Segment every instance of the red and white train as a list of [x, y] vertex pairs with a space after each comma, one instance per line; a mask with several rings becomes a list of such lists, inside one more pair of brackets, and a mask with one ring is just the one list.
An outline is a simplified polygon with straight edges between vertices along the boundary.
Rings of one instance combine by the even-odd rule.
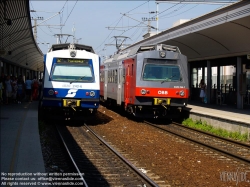
[[162, 118], [160, 117], [173, 118], [178, 117], [181, 113], [182, 109], [187, 105], [189, 93], [189, 89], [187, 65], [187, 60], [186, 56], [182, 55], [178, 47], [161, 44], [153, 45], [135, 47], [118, 53], [103, 62], [100, 68], [100, 100], [106, 102], [111, 105], [120, 105], [126, 111], [136, 116], [138, 116], [153, 118]]

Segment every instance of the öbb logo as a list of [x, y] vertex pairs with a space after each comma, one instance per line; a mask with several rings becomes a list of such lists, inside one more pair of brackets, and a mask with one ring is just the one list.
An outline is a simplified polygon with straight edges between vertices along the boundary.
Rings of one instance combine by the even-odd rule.
[[169, 94], [168, 93], [168, 91], [166, 91], [158, 90], [158, 94], [165, 95]]
[[74, 97], [75, 96], [77, 91], [79, 90], [75, 89], [70, 89], [69, 91], [68, 89], [68, 94], [64, 97]]

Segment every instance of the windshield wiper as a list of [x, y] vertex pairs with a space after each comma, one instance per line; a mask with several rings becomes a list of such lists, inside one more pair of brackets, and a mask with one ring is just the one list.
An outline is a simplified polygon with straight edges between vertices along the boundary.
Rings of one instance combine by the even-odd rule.
[[81, 77], [70, 82], [70, 84], [74, 82], [79, 82], [79, 80], [81, 80], [85, 77], [87, 76], [82, 76], [84, 77]]
[[170, 79], [176, 76], [177, 75], [174, 75], [169, 78], [168, 77], [164, 80], [161, 82], [161, 84], [165, 82], [169, 82], [167, 81], [172, 80]]

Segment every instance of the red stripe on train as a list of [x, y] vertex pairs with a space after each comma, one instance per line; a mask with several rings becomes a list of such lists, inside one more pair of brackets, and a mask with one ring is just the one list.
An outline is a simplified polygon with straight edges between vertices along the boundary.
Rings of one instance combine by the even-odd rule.
[[[135, 94], [135, 96], [155, 97], [160, 97], [183, 98], [188, 98], [189, 94], [189, 89], [185, 88], [154, 88], [140, 87], [136, 87]], [[145, 90], [146, 90], [146, 94], [143, 95], [142, 93], [142, 89]], [[179, 93], [184, 92], [184, 96], [179, 95], [181, 94]]]

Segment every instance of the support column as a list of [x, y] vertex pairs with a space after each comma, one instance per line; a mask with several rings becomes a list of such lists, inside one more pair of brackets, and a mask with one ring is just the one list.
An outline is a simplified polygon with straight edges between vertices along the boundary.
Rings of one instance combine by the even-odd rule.
[[3, 62], [3, 72], [6, 76], [7, 72], [7, 66], [6, 62]]
[[11, 74], [11, 65], [7, 63], [6, 64], [6, 74], [9, 75]]
[[21, 66], [17, 67], [17, 75], [19, 78], [20, 73], [21, 75], [20, 71], [21, 67], [19, 67]]
[[13, 65], [11, 64], [9, 64], [9, 75], [13, 76]]
[[23, 67], [20, 67], [20, 75], [24, 76], [22, 75], [24, 75], [23, 71]]
[[27, 80], [26, 79], [26, 69], [24, 68], [22, 68], [21, 71], [23, 81]]
[[191, 68], [190, 70], [191, 67], [189, 62], [187, 62], [188, 64], [187, 63], [188, 69], [188, 77], [189, 85], [188, 83], [189, 87], [189, 91], [190, 90], [189, 94], [189, 98], [190, 100], [192, 86], [191, 85], [192, 80], [191, 76], [192, 78], [190, 71], [191, 73]]
[[2, 71], [3, 63], [0, 59], [0, 74], [1, 76], [3, 72]]
[[199, 70], [200, 69], [196, 68], [196, 81], [197, 79], [196, 83], [195, 88], [198, 88], [199, 86]]
[[217, 66], [217, 91], [220, 90], [220, 66]]
[[13, 69], [13, 76], [16, 77], [17, 77], [16, 66], [14, 64]]
[[[205, 83], [205, 67], [202, 67], [202, 78], [204, 81]], [[198, 85], [200, 82], [201, 81], [198, 81]]]
[[210, 104], [211, 102], [211, 90], [212, 86], [211, 83], [212, 85], [211, 70], [211, 63], [208, 59], [207, 61], [207, 94], [206, 92], [207, 96], [207, 103]]
[[236, 72], [237, 76], [236, 74], [237, 78], [237, 108], [239, 109], [243, 109], [243, 97], [240, 93], [240, 76], [242, 73], [243, 72], [242, 61], [241, 57], [237, 57], [237, 67]]

